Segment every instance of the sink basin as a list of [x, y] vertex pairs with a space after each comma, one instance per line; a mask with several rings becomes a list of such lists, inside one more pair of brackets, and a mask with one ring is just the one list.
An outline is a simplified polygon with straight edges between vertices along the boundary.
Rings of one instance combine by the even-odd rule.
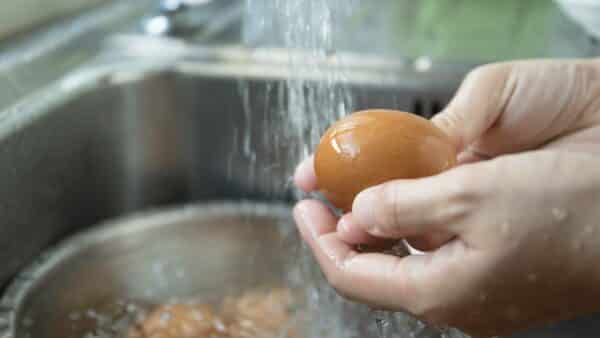
[[[279, 51], [245, 50], [233, 47], [198, 48], [177, 52], [177, 45], [155, 41], [154, 49], [144, 47], [141, 55], [135, 49], [136, 40], [126, 40], [130, 54], [105, 56], [22, 101], [0, 115], [0, 261], [0, 283], [6, 285], [19, 269], [31, 262], [46, 248], [69, 235], [109, 219], [148, 209], [219, 200], [248, 200], [268, 202], [289, 202], [295, 197], [289, 178], [296, 163], [285, 156], [294, 145], [287, 142], [275, 142], [269, 135], [285, 132], [285, 119], [275, 112], [285, 94], [285, 81], [291, 74]], [[411, 111], [430, 118], [448, 102], [460, 81], [463, 73], [422, 72], [379, 60], [361, 59], [350, 66], [342, 83], [350, 94], [354, 109], [379, 107]], [[525, 333], [517, 337], [570, 337], [581, 324], [571, 322], [558, 327]], [[600, 327], [593, 319], [583, 322], [587, 333], [578, 332], [577, 337], [596, 337]], [[325, 81], [317, 74], [311, 74], [306, 81]], [[0, 310], [13, 311], [0, 303]], [[177, 53], [177, 57], [156, 57]], [[0, 327], [9, 324], [0, 320]]]

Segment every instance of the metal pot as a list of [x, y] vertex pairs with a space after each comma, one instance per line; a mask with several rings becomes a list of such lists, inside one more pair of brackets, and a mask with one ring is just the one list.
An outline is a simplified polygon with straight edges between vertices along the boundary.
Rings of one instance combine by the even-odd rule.
[[289, 285], [295, 264], [288, 264], [288, 260], [295, 257], [294, 251], [299, 246], [287, 206], [275, 204], [215, 202], [205, 204], [139, 214], [106, 223], [68, 239], [49, 251], [26, 269], [15, 279], [2, 300], [2, 311], [0, 315], [0, 337], [7, 338], [43, 337], [54, 338], [84, 337], [87, 332], [93, 331], [102, 309], [112, 302], [134, 300], [149, 303], [162, 303], [174, 297], [184, 298], [195, 297], [212, 300], [242, 290], [263, 286]]

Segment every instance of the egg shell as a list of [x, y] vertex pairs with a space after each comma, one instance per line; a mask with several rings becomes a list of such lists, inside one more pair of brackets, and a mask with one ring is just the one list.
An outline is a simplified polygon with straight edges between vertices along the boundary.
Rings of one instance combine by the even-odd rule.
[[456, 165], [456, 151], [449, 137], [440, 129], [428, 120], [417, 115], [400, 111], [386, 110], [367, 110], [354, 113], [339, 120], [327, 130], [316, 150], [314, 166], [319, 189], [332, 204], [346, 212], [351, 210], [353, 201], [357, 194], [366, 188], [396, 179], [414, 179], [438, 174]]
[[[218, 331], [214, 324], [219, 320], [212, 308], [206, 305], [172, 304], [174, 305], [163, 305], [154, 310], [138, 329], [147, 337], [174, 338], [206, 337]], [[132, 338], [136, 336], [130, 334], [127, 338]]]

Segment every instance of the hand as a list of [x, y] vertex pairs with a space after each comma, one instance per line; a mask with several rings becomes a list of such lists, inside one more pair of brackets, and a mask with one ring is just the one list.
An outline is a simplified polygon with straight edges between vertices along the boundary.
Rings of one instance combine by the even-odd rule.
[[[342, 295], [383, 309], [407, 311], [433, 324], [457, 327], [474, 336], [485, 337], [509, 333], [535, 325], [600, 310], [600, 126], [600, 62], [586, 60], [533, 61], [498, 64], [481, 67], [469, 74], [453, 100], [433, 121], [450, 135], [460, 152], [460, 166], [436, 176], [415, 180], [398, 180], [367, 189], [357, 196], [351, 212], [338, 220], [322, 203], [312, 200], [300, 202], [295, 209], [295, 217], [303, 237], [312, 249], [328, 280]], [[379, 243], [402, 238], [428, 239], [421, 246], [429, 252], [400, 258], [378, 253], [359, 253], [354, 248], [356, 243]], [[316, 190], [316, 179], [310, 158], [299, 166], [296, 176], [296, 185], [307, 191]]]

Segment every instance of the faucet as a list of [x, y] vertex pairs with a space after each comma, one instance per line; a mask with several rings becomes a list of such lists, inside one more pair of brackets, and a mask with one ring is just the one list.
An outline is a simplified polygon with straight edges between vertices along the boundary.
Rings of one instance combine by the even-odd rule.
[[[160, 0], [154, 14], [144, 19], [141, 28], [143, 33], [152, 36], [165, 36], [178, 37], [191, 32], [197, 32], [200, 28], [213, 33], [220, 28], [225, 27], [234, 20], [239, 19], [241, 15], [244, 1], [238, 0]], [[214, 27], [217, 22], [218, 27]]]

